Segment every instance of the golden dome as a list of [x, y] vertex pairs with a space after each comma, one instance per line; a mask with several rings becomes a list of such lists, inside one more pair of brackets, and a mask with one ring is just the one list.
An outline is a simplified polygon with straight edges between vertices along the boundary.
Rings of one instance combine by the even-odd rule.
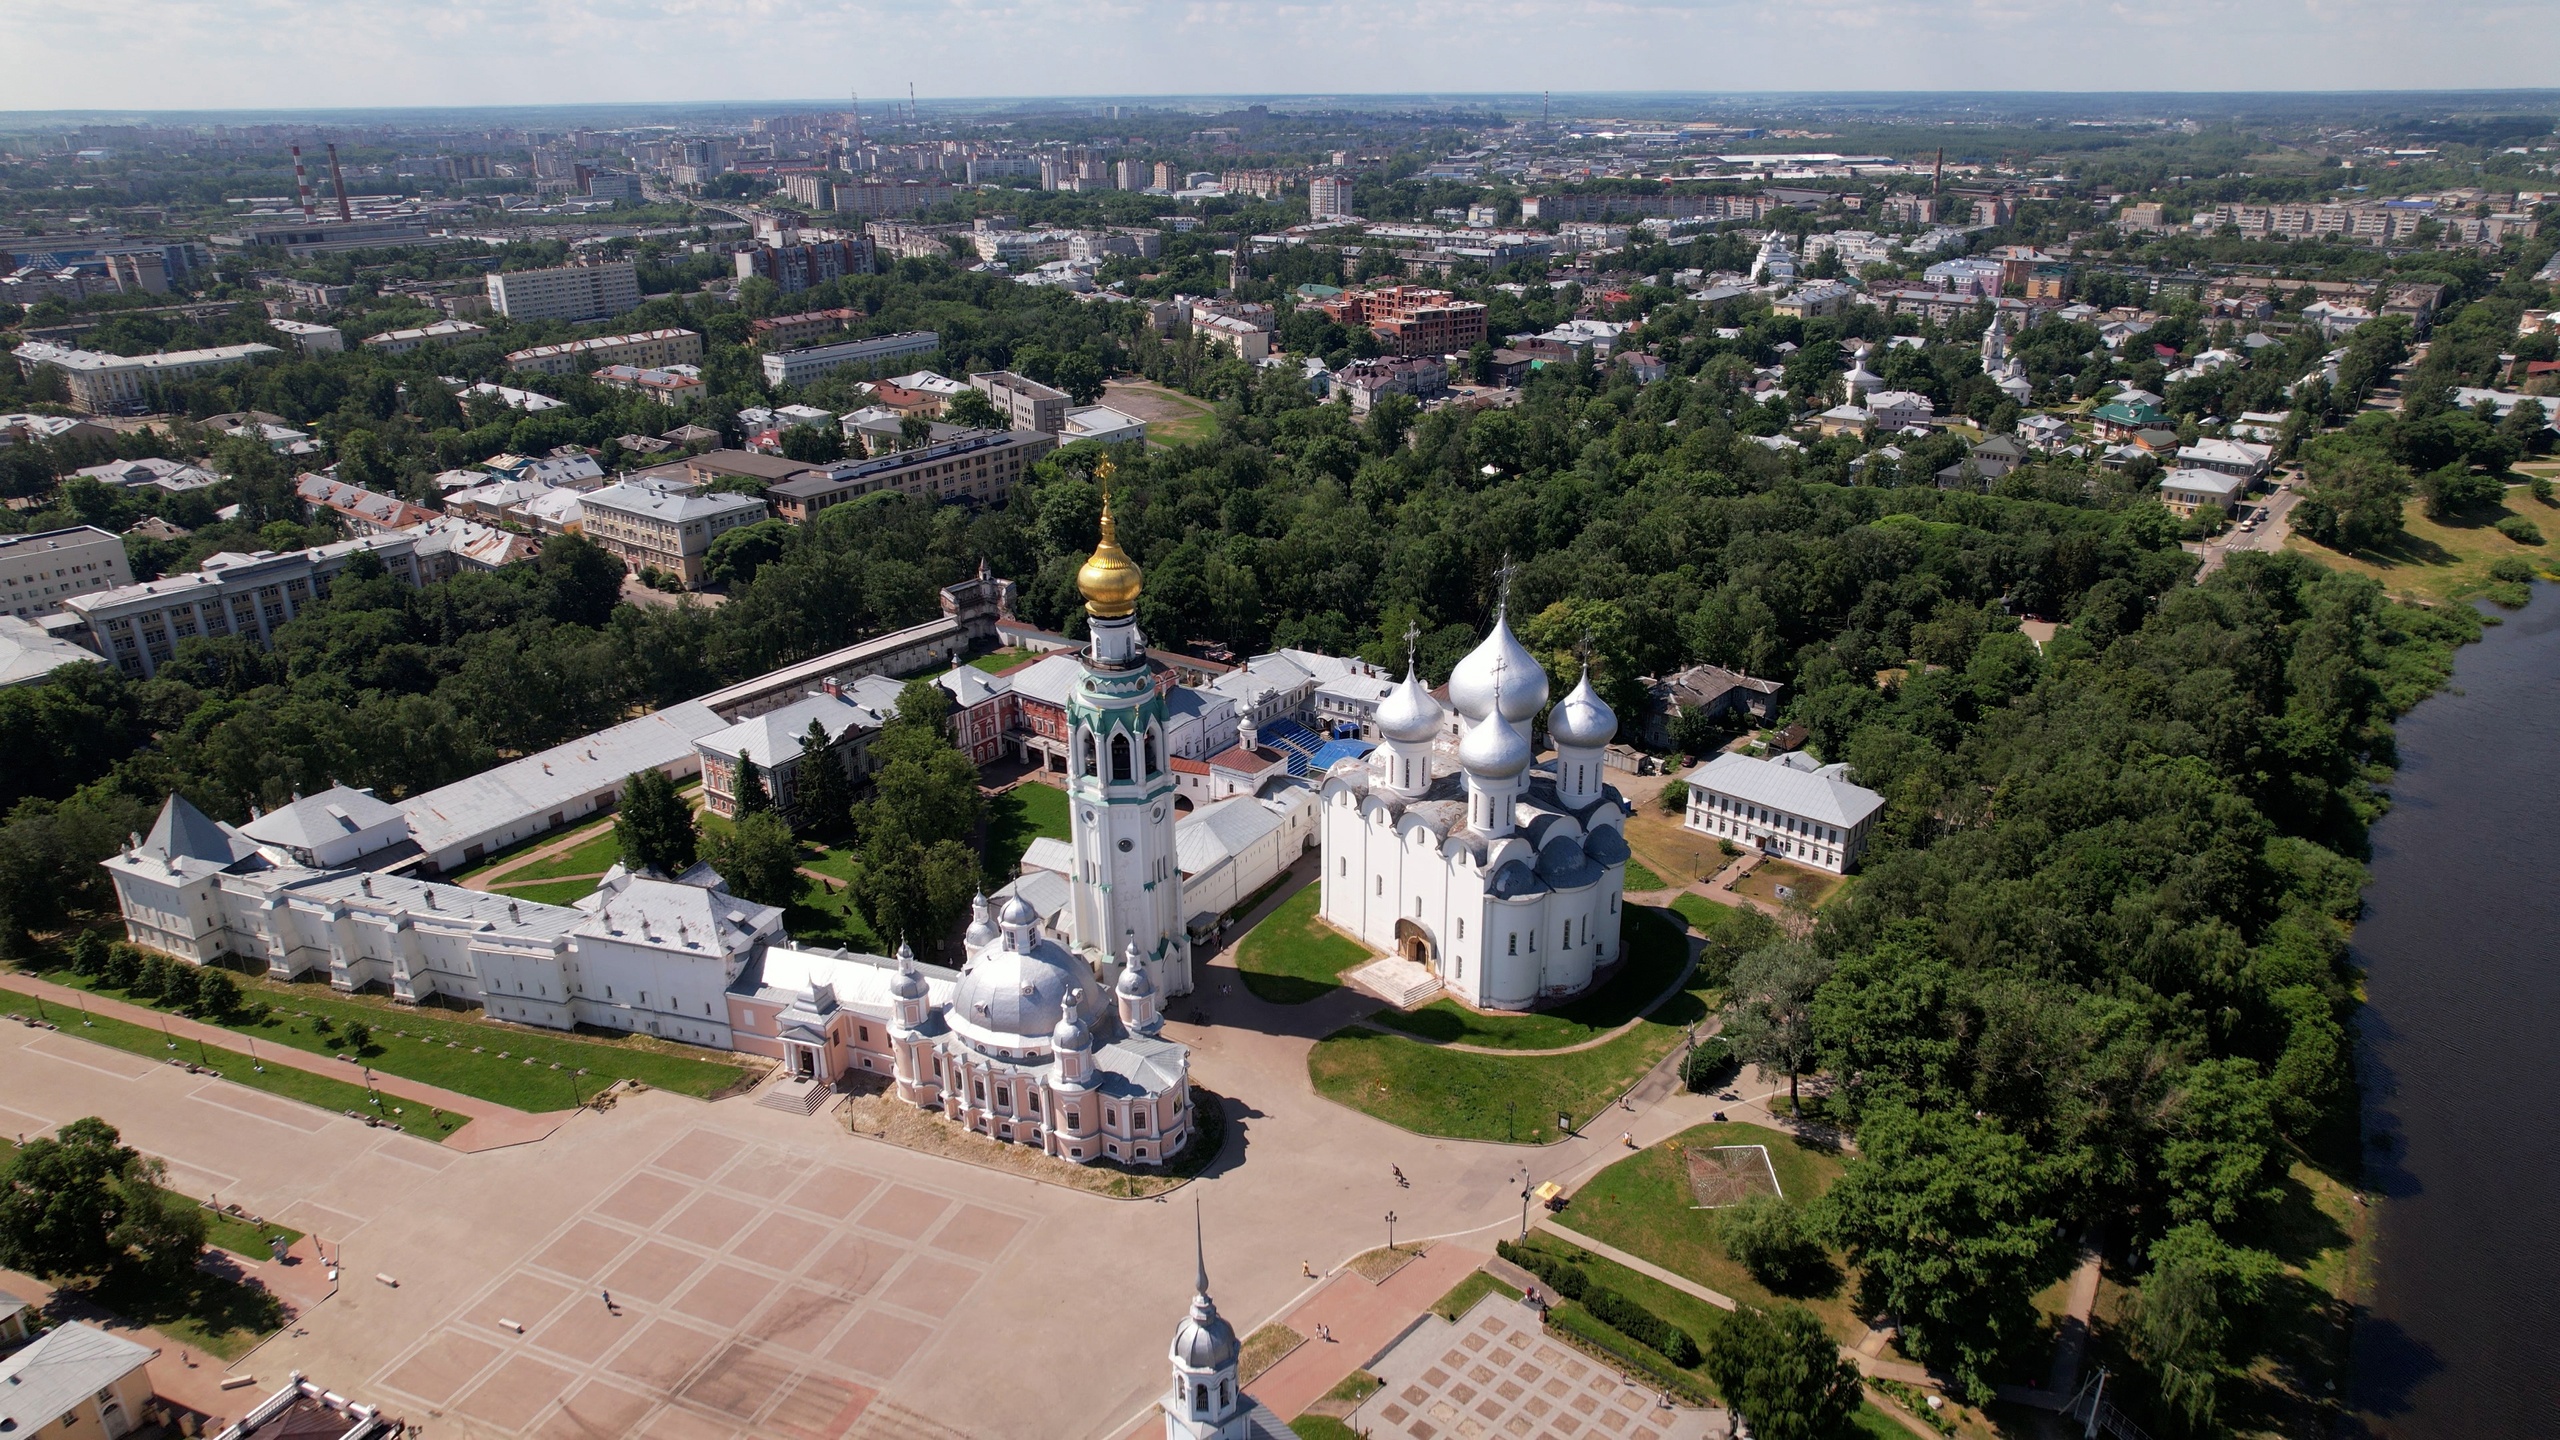
[[[1100, 544], [1078, 572], [1077, 583], [1087, 602], [1088, 613], [1096, 618], [1117, 619], [1132, 615], [1143, 588], [1143, 570], [1118, 546], [1109, 491], [1106, 484], [1103, 498]], [[1107, 482], [1107, 469], [1098, 475]]]

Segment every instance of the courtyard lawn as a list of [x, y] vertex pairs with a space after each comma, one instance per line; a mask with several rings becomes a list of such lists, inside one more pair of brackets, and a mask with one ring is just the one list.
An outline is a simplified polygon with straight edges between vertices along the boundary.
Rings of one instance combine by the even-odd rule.
[[888, 953], [883, 941], [876, 935], [856, 907], [849, 883], [837, 881], [822, 883], [804, 876], [800, 894], [786, 910], [785, 927], [795, 944], [805, 947], [834, 947], [876, 954]]
[[168, 1338], [226, 1361], [237, 1358], [283, 1325], [289, 1316], [280, 1300], [262, 1286], [228, 1279], [190, 1266], [176, 1275], [160, 1276], [129, 1270], [113, 1271], [93, 1282], [67, 1287], [117, 1315], [152, 1327]]
[[850, 846], [836, 847], [815, 844], [803, 841], [800, 851], [799, 865], [802, 870], [823, 875], [840, 884], [850, 883], [858, 868], [858, 857]]
[[1741, 1123], [1704, 1124], [1610, 1165], [1575, 1190], [1560, 1223], [1737, 1299], [1763, 1307], [1792, 1302], [1807, 1304], [1843, 1342], [1855, 1342], [1865, 1331], [1842, 1282], [1836, 1256], [1829, 1276], [1812, 1276], [1799, 1294], [1782, 1296], [1771, 1291], [1726, 1254], [1716, 1235], [1717, 1211], [1697, 1208], [1686, 1167], [1685, 1150], [1718, 1145], [1764, 1145], [1781, 1191], [1790, 1202], [1808, 1205], [1829, 1188], [1843, 1169], [1837, 1154], [1806, 1144], [1781, 1131]]
[[245, 1219], [221, 1211], [207, 1210], [208, 1243], [260, 1263], [269, 1261], [272, 1253], [266, 1238], [275, 1235], [289, 1245], [302, 1238], [302, 1232], [278, 1224], [252, 1225]]
[[495, 887], [513, 890], [521, 883], [570, 877], [602, 875], [620, 860], [619, 839], [609, 823], [565, 853], [517, 869], [492, 882]]
[[1320, 1094], [1408, 1130], [1450, 1138], [1540, 1144], [1558, 1140], [1555, 1119], [1563, 1111], [1579, 1127], [1634, 1086], [1651, 1067], [1680, 1044], [1688, 1026], [1706, 1019], [1706, 1005], [1685, 990], [1648, 1020], [1602, 1045], [1561, 1055], [1503, 1056], [1453, 1050], [1354, 1025], [1337, 1031], [1314, 1046], [1308, 1062], [1311, 1081]]
[[[379, 1100], [360, 1083], [361, 1071], [349, 1065], [349, 1079], [341, 1080], [280, 1064], [260, 1069], [250, 1054], [186, 1040], [173, 1041], [160, 1031], [105, 1016], [88, 1016], [52, 1003], [40, 1012], [61, 1027], [61, 1033], [159, 1061], [177, 1059], [209, 1065], [226, 1081], [341, 1113], [376, 1116], [432, 1141], [441, 1141], [472, 1117], [385, 1096]], [[39, 1014], [37, 998], [14, 991], [0, 991], [0, 1013]]]
[[1409, 1012], [1386, 1010], [1372, 1017], [1374, 1022], [1424, 1039], [1520, 1050], [1550, 1050], [1583, 1043], [1633, 1020], [1678, 978], [1688, 954], [1685, 927], [1658, 909], [1630, 905], [1625, 912], [1630, 960], [1598, 989], [1550, 1012], [1493, 1015], [1477, 1012], [1446, 998]]
[[567, 907], [595, 892], [600, 882], [598, 878], [539, 881], [520, 885], [510, 881], [492, 882], [488, 893], [539, 904]]
[[[2556, 562], [2555, 548], [2560, 548], [2560, 505], [2538, 501], [2523, 487], [2511, 487], [2501, 506], [2477, 508], [2445, 522], [2427, 518], [2421, 500], [2406, 502], [2403, 532], [2382, 545], [2348, 555], [2321, 546], [2296, 533], [2288, 535], [2285, 548], [2313, 555], [2331, 568], [2374, 577], [2395, 597], [2426, 602], [2460, 600], [2490, 592], [2493, 583], [2488, 570], [2495, 560], [2512, 555], [2527, 561], [2546, 574]], [[2541, 529], [2549, 542], [2540, 546], [2518, 544], [2493, 528], [2497, 521], [2509, 515], [2523, 516]]]
[[1318, 917], [1321, 885], [1310, 883], [1276, 909], [1244, 936], [1237, 948], [1237, 966], [1247, 986], [1257, 997], [1277, 1003], [1296, 1004], [1314, 1001], [1338, 988], [1340, 974], [1373, 958], [1368, 946], [1332, 928]]
[[1044, 652], [1029, 649], [1007, 647], [975, 657], [967, 662], [970, 666], [992, 673], [998, 673], [1029, 660], [1037, 658]]
[[1782, 885], [1793, 891], [1795, 899], [1810, 906], [1820, 906], [1833, 897], [1844, 885], [1844, 877], [1775, 859], [1765, 859], [1732, 887], [1737, 892], [1773, 906], [1783, 906], [1789, 901], [1777, 893], [1777, 887]]
[[[384, 996], [340, 995], [319, 980], [285, 983], [238, 975], [246, 1004], [243, 1013], [217, 1023], [258, 1041], [326, 1055], [344, 1054], [343, 1027], [360, 1022], [372, 1029], [372, 1041], [361, 1061], [372, 1068], [522, 1110], [549, 1111], [570, 1108], [572, 1076], [583, 1099], [617, 1078], [703, 1098], [721, 1093], [762, 1073], [721, 1053], [646, 1036], [576, 1036], [487, 1021], [474, 1012], [398, 1005]], [[76, 974], [61, 970], [45, 978], [84, 989], [100, 988]], [[262, 1019], [250, 1019], [259, 1001], [274, 1008]], [[268, 1076], [303, 1073], [272, 1066]]]
[[1668, 883], [1641, 860], [1630, 857], [1627, 863], [1624, 876], [1624, 889], [1629, 892], [1648, 892], [1667, 888]]
[[[1714, 876], [1729, 862], [1717, 838], [1687, 829], [1681, 816], [1662, 814], [1651, 800], [1638, 805], [1626, 820], [1625, 834], [1636, 859], [1659, 878], [1663, 886], [1682, 885]], [[1627, 888], [1638, 888], [1631, 874]]]
[[1071, 838], [1068, 798], [1063, 789], [1034, 780], [1024, 782], [988, 799], [984, 857], [986, 874], [995, 884], [1013, 879], [1030, 844], [1036, 838]]

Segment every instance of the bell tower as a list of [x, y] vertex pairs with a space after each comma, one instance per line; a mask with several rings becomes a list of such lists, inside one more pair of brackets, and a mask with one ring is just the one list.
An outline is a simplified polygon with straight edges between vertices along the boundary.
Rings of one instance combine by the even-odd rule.
[[1117, 543], [1110, 491], [1111, 465], [1106, 459], [1094, 472], [1104, 488], [1100, 544], [1077, 574], [1091, 630], [1080, 674], [1069, 700], [1071, 832], [1077, 867], [1071, 916], [1071, 938], [1101, 971], [1128, 954], [1147, 967], [1154, 992], [1168, 997], [1190, 993], [1192, 980], [1174, 836], [1174, 793], [1164, 703], [1134, 617], [1143, 584], [1142, 572]]

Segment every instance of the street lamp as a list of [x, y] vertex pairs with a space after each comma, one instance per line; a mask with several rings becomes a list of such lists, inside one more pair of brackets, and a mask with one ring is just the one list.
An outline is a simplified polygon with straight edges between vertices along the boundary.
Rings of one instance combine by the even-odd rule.
[[1525, 1242], [1529, 1229], [1529, 1209], [1532, 1193], [1529, 1172], [1524, 1164], [1520, 1174], [1522, 1213], [1520, 1237]]
[[1392, 1252], [1395, 1248], [1393, 1235], [1394, 1227], [1398, 1217], [1395, 1212], [1391, 1210], [1385, 1214], [1384, 1219], [1387, 1227], [1388, 1249]]

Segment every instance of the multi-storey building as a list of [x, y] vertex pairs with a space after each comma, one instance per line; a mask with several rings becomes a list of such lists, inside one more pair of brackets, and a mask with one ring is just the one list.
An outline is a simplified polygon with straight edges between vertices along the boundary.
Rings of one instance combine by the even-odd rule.
[[802, 345], [809, 341], [834, 333], [863, 318], [863, 312], [849, 308], [837, 308], [762, 319], [751, 322], [751, 335], [754, 342], [768, 349], [781, 349]]
[[767, 518], [766, 502], [752, 495], [704, 492], [664, 481], [626, 480], [583, 496], [581, 501], [583, 534], [634, 571], [653, 569], [679, 578], [688, 588], [700, 585], [705, 577], [704, 558], [713, 540], [731, 529]]
[[617, 364], [599, 368], [590, 376], [596, 383], [611, 388], [646, 395], [664, 404], [679, 406], [691, 404], [708, 392], [698, 367], [688, 365], [662, 369]]
[[173, 657], [177, 642], [195, 636], [236, 636], [270, 649], [273, 631], [327, 593], [333, 580], [358, 554], [371, 553], [389, 574], [412, 586], [422, 583], [411, 537], [405, 534], [371, 535], [297, 552], [216, 553], [194, 572], [71, 597], [64, 606], [88, 625], [93, 647], [131, 677], [148, 678]]
[[1316, 219], [1339, 218], [1354, 218], [1352, 207], [1353, 183], [1348, 177], [1333, 175], [1317, 175], [1309, 181], [1310, 216]]
[[734, 254], [735, 275], [740, 279], [763, 278], [772, 282], [785, 294], [793, 294], [842, 277], [874, 273], [875, 257], [871, 240], [865, 235], [839, 235], [828, 232], [800, 232], [796, 238], [767, 237], [764, 243]]
[[1873, 816], [1884, 807], [1884, 796], [1849, 781], [1847, 764], [1824, 765], [1799, 751], [1769, 761], [1731, 753], [1719, 755], [1678, 782], [1687, 788], [1686, 825], [1690, 830], [1758, 848], [1764, 853], [1837, 874], [1846, 872], [1860, 858]]
[[1001, 500], [1040, 457], [1056, 447], [1056, 436], [1036, 430], [987, 431], [978, 430], [914, 449], [838, 463], [770, 486], [765, 493], [780, 519], [804, 524], [824, 509], [865, 495], [889, 491], [982, 504]]
[[424, 346], [444, 348], [478, 339], [488, 334], [486, 327], [462, 319], [449, 319], [421, 327], [392, 330], [366, 338], [361, 344], [384, 354], [402, 354]]
[[835, 207], [837, 211], [867, 218], [907, 216], [950, 201], [954, 193], [948, 179], [935, 176], [921, 179], [871, 179], [838, 183], [835, 187]]
[[1393, 355], [1410, 357], [1453, 354], [1467, 350], [1487, 336], [1487, 306], [1436, 289], [1399, 285], [1352, 289], [1315, 303], [1339, 324], [1368, 328]]
[[1284, 173], [1276, 170], [1238, 170], [1223, 172], [1219, 178], [1221, 187], [1231, 194], [1249, 195], [1265, 199], [1275, 199], [1287, 188], [1288, 180]]
[[601, 364], [653, 367], [699, 362], [703, 353], [702, 337], [696, 332], [679, 328], [663, 328], [644, 332], [596, 337], [512, 351], [506, 358], [511, 369], [533, 373], [568, 374]]
[[261, 344], [240, 344], [141, 356], [121, 356], [83, 350], [42, 341], [26, 341], [12, 352], [24, 376], [49, 367], [62, 373], [71, 405], [92, 414], [138, 413], [150, 407], [166, 383], [282, 354], [277, 347]]
[[1045, 432], [1054, 435], [1063, 429], [1071, 398], [1067, 393], [1008, 371], [973, 373], [969, 384], [987, 396], [999, 413], [1006, 415], [1013, 429]]
[[613, 318], [641, 304], [635, 265], [628, 259], [532, 270], [493, 272], [486, 277], [487, 300], [494, 311], [511, 319], [578, 321]]
[[797, 385], [848, 365], [871, 364], [907, 356], [936, 354], [941, 348], [941, 337], [932, 331], [905, 332], [766, 354], [761, 361], [768, 384]]
[[110, 532], [89, 525], [27, 534], [0, 535], [0, 612], [20, 618], [31, 618], [65, 610], [71, 597], [130, 585], [133, 579], [122, 540]]
[[296, 491], [308, 517], [317, 520], [325, 516], [334, 519], [345, 533], [357, 536], [387, 534], [409, 529], [435, 518], [437, 513], [402, 499], [308, 472], [296, 478]]

